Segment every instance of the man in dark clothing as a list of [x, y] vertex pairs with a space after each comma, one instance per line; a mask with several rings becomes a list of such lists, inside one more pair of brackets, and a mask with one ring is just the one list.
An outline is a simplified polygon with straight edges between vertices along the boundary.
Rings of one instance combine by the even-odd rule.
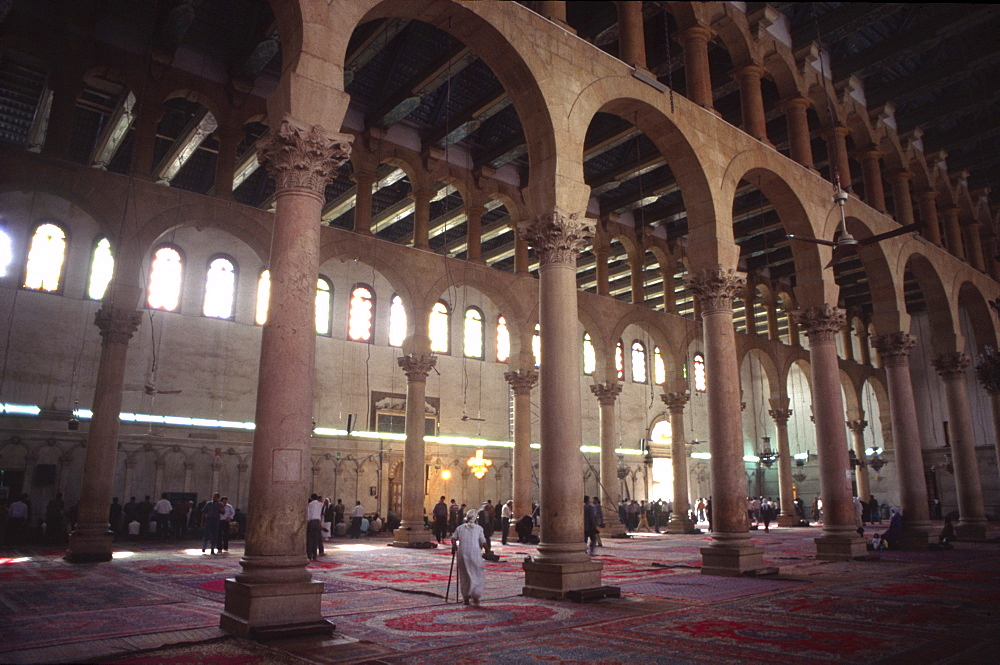
[[515, 523], [515, 531], [517, 534], [519, 543], [524, 543], [529, 544], [538, 542], [538, 538], [532, 534], [534, 524], [531, 515], [524, 515]]
[[589, 541], [589, 554], [593, 557], [596, 553], [596, 546], [597, 542], [596, 538], [598, 526], [596, 512], [589, 496], [584, 496], [584, 531], [585, 541]]
[[122, 516], [123, 508], [119, 501], [118, 497], [114, 497], [109, 509], [109, 524], [111, 529], [116, 535], [116, 537], [121, 534], [122, 528]]
[[144, 538], [144, 537], [148, 536], [149, 524], [153, 508], [153, 504], [150, 499], [150, 495], [146, 495], [144, 501], [138, 504], [138, 519], [140, 523], [140, 537]]
[[211, 553], [214, 555], [220, 549], [219, 534], [220, 523], [223, 507], [219, 500], [221, 494], [215, 493], [211, 502], [206, 502], [202, 514], [202, 527], [203, 533], [202, 552], [204, 553], [207, 545], [211, 544]]
[[449, 511], [445, 496], [441, 496], [438, 503], [434, 505], [432, 513], [433, 519], [433, 532], [439, 544], [443, 542], [443, 540], [447, 534], [447, 523]]

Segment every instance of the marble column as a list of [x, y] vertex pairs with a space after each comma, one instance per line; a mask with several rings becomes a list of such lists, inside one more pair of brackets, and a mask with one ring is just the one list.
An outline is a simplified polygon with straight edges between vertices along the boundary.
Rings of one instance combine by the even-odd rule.
[[981, 234], [982, 225], [977, 222], [973, 221], [965, 225], [968, 251], [967, 252], [968, 259], [973, 268], [982, 272], [986, 272]]
[[565, 29], [575, 34], [575, 31], [569, 27], [567, 20], [567, 0], [540, 0], [538, 3], [538, 11], [541, 15], [558, 24]]
[[770, 400], [773, 408], [769, 409], [768, 413], [773, 420], [776, 428], [778, 473], [780, 508], [778, 519], [778, 526], [796, 526], [799, 520], [794, 508], [794, 499], [792, 469], [792, 460], [788, 437], [788, 421], [792, 414], [792, 410], [788, 406], [789, 401], [787, 397]]
[[352, 178], [356, 184], [355, 191], [355, 204], [353, 228], [354, 232], [365, 235], [373, 235], [371, 230], [373, 195], [373, 187], [376, 181], [377, 175], [375, 171], [362, 169], [355, 169]]
[[734, 71], [733, 76], [738, 82], [740, 90], [742, 129], [752, 137], [770, 145], [766, 132], [766, 120], [761, 87], [761, 80], [767, 70], [757, 64], [749, 64]]
[[811, 106], [811, 102], [808, 98], [794, 97], [783, 101], [778, 109], [785, 113], [789, 140], [790, 155], [793, 160], [808, 168], [813, 169], [813, 159], [807, 111]]
[[858, 497], [867, 502], [871, 494], [870, 480], [868, 474], [867, 459], [865, 454], [864, 431], [869, 422], [860, 417], [847, 420], [846, 424], [852, 435], [852, 448], [859, 463], [854, 469]]
[[595, 268], [596, 290], [597, 295], [607, 296], [610, 294], [609, 285], [609, 273], [608, 260], [610, 252], [609, 248], [605, 246], [598, 247], [594, 246], [592, 252], [595, 257]]
[[621, 498], [617, 473], [615, 409], [617, 399], [623, 387], [619, 380], [596, 384], [589, 387], [598, 401], [600, 409], [601, 447], [600, 460], [600, 492], [605, 524], [605, 533], [613, 537], [623, 537], [627, 530], [619, 518], [618, 509]]
[[433, 537], [431, 532], [425, 529], [423, 510], [425, 506], [425, 410], [426, 380], [429, 373], [436, 364], [437, 357], [429, 353], [412, 353], [398, 358], [397, 362], [407, 376], [405, 434], [402, 492], [402, 510], [400, 527], [393, 532], [393, 545], [399, 547], [433, 547]]
[[872, 341], [879, 354], [886, 376], [892, 430], [898, 434], [893, 447], [900, 495], [900, 503], [904, 521], [902, 542], [905, 547], [925, 548], [932, 542], [936, 534], [930, 521], [928, 497], [918, 421], [909, 366], [909, 355], [918, 342], [915, 337], [903, 332], [895, 332], [875, 336]]
[[712, 36], [711, 30], [705, 25], [697, 24], [679, 32], [676, 36], [682, 45], [684, 56], [685, 78], [687, 96], [696, 104], [718, 115], [714, 107], [710, 65], [708, 54], [708, 43]]
[[767, 331], [767, 336], [770, 341], [780, 341], [779, 324], [777, 312], [778, 308], [778, 300], [772, 300], [766, 303]]
[[600, 587], [602, 564], [590, 561], [583, 538], [583, 469], [581, 447], [581, 400], [579, 379], [582, 349], [577, 332], [578, 322], [576, 276], [577, 257], [594, 235], [594, 222], [580, 214], [568, 214], [555, 210], [550, 214], [521, 222], [518, 231], [534, 248], [539, 259], [539, 316], [542, 354], [544, 358], [540, 373], [541, 448], [540, 453], [542, 529], [537, 558], [522, 564], [525, 574], [524, 596], [533, 597], [564, 598], [568, 591]]
[[529, 275], [529, 250], [527, 241], [518, 234], [515, 227], [515, 238], [514, 242], [515, 256], [515, 275]]
[[244, 134], [240, 129], [220, 126], [214, 134], [219, 143], [214, 181], [213, 194], [221, 199], [232, 200], [233, 196], [233, 183], [238, 155], [237, 151]]
[[854, 350], [852, 342], [852, 329], [850, 323], [848, 321], [840, 332], [844, 355], [843, 354], [844, 360], [850, 361], [854, 360]]
[[936, 192], [931, 189], [925, 189], [918, 192], [917, 197], [918, 208], [921, 220], [921, 234], [925, 236], [927, 240], [938, 246], [942, 246], [942, 241], [940, 225], [937, 212], [936, 199]]
[[746, 518], [746, 480], [743, 458], [743, 434], [740, 407], [740, 382], [733, 319], [733, 299], [745, 288], [746, 278], [744, 274], [717, 267], [692, 271], [687, 278], [686, 285], [700, 305], [704, 339], [708, 402], [708, 416], [713, 518], [712, 544], [701, 549], [703, 559], [702, 574], [734, 576], [747, 574], [763, 567], [763, 551], [754, 545], [750, 538]]
[[434, 191], [430, 189], [416, 189], [411, 194], [414, 201], [414, 212], [413, 247], [420, 249], [429, 249], [430, 202], [434, 195]]
[[70, 535], [66, 559], [73, 563], [105, 561], [111, 560], [114, 534], [109, 529], [108, 514], [113, 492], [118, 449], [119, 415], [121, 409], [128, 344], [141, 322], [143, 314], [132, 307], [116, 306], [105, 302], [95, 316], [95, 323], [100, 330], [102, 341], [93, 405], [93, 414], [88, 433], [78, 514], [77, 526]]
[[865, 541], [856, 533], [855, 512], [850, 482], [851, 476], [844, 425], [844, 413], [835, 338], [847, 320], [844, 310], [824, 304], [796, 311], [792, 314], [809, 339], [813, 402], [824, 518], [822, 535], [815, 539], [818, 559], [846, 560], [866, 555]]
[[643, 24], [643, 3], [629, 0], [618, 0], [616, 4], [617, 12], [620, 59], [627, 64], [637, 68], [647, 68]]
[[485, 206], [477, 205], [468, 205], [465, 210], [467, 218], [467, 248], [466, 259], [473, 262], [484, 263], [481, 250], [482, 244], [482, 217], [486, 210]]
[[889, 180], [893, 195], [894, 212], [896, 221], [900, 224], [905, 226], [914, 223], [913, 205], [910, 190], [909, 182], [912, 176], [908, 171], [901, 170], [895, 171], [889, 175]]
[[631, 300], [632, 304], [643, 304], [645, 300], [644, 287], [644, 267], [643, 258], [640, 254], [640, 256], [633, 258], [629, 261], [630, 273], [630, 280]]
[[960, 208], [953, 206], [945, 209], [943, 214], [947, 248], [953, 255], [960, 259], [965, 259], [966, 257], [959, 220]]
[[321, 606], [322, 582], [313, 580], [306, 566], [304, 508], [309, 494], [315, 346], [315, 291], [319, 265], [320, 224], [326, 184], [349, 154], [351, 136], [330, 133], [318, 126], [302, 126], [286, 115], [257, 143], [258, 159], [277, 184], [270, 257], [271, 291], [267, 319], [262, 329], [248, 507], [249, 521], [241, 573], [226, 581], [225, 607], [219, 626], [226, 632], [253, 639], [264, 639], [293, 630], [297, 633], [328, 633], [333, 626], [323, 618]]
[[133, 172], [136, 177], [146, 180], [152, 180], [153, 162], [158, 124], [163, 114], [162, 99], [154, 96], [158, 94], [154, 85], [151, 90], [147, 92], [144, 99], [138, 100], [135, 108], [139, 110], [137, 118], [134, 123]]
[[660, 270], [660, 274], [662, 282], [663, 302], [663, 311], [667, 313], [676, 313], [676, 297], [674, 281], [674, 274], [672, 269], [666, 268], [661, 266]]
[[669, 392], [660, 395], [661, 399], [667, 407], [670, 415], [671, 431], [671, 456], [673, 479], [673, 511], [667, 525], [667, 533], [696, 533], [700, 532], [690, 517], [690, 504], [688, 482], [688, 443], [685, 439], [684, 407], [689, 401], [689, 392]]
[[856, 156], [862, 167], [865, 196], [865, 202], [877, 211], [885, 212], [887, 207], [885, 201], [880, 162], [882, 154], [879, 150], [870, 149], [861, 152]]
[[183, 492], [191, 492], [193, 488], [192, 485], [193, 478], [194, 462], [186, 461], [183, 465]]
[[835, 183], [839, 176], [840, 187], [847, 192], [852, 190], [852, 177], [846, 143], [846, 137], [851, 133], [847, 127], [838, 124], [827, 128], [824, 137], [828, 146], [829, 161], [831, 165], [830, 180]]
[[513, 485], [514, 513], [517, 518], [530, 513], [533, 493], [531, 442], [531, 423], [530, 400], [531, 390], [538, 384], [538, 372], [533, 369], [506, 371], [504, 375], [514, 395], [514, 440], [513, 463]]
[[984, 540], [996, 535], [992, 525], [986, 520], [976, 454], [971, 415], [965, 381], [965, 372], [971, 362], [967, 354], [959, 352], [942, 354], [933, 359], [933, 363], [944, 384], [949, 420], [951, 451], [960, 517], [955, 531], [961, 539]]

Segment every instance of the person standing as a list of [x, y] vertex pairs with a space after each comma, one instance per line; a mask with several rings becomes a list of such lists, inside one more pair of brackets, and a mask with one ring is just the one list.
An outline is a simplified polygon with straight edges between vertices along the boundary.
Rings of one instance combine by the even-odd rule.
[[501, 507], [501, 517], [500, 521], [501, 535], [501, 543], [506, 546], [507, 542], [510, 524], [513, 514], [513, 500], [509, 500]]
[[149, 534], [149, 526], [151, 519], [153, 508], [153, 504], [150, 499], [150, 495], [146, 495], [144, 500], [138, 504], [138, 517], [140, 524], [140, 537], [145, 539]]
[[881, 513], [881, 507], [873, 494], [870, 497], [868, 504], [869, 504], [870, 522], [879, 524], [882, 522]]
[[361, 536], [362, 521], [364, 517], [364, 511], [360, 501], [356, 501], [356, 505], [352, 511], [351, 516], [351, 538], [359, 539]]
[[115, 534], [115, 538], [121, 535], [122, 527], [122, 506], [119, 502], [118, 497], [113, 497], [109, 510], [109, 524], [111, 529]]
[[202, 527], [203, 533], [202, 552], [204, 553], [207, 545], [211, 544], [211, 554], [215, 555], [219, 547], [219, 529], [222, 511], [223, 511], [219, 493], [215, 493], [211, 501], [205, 503], [202, 513]]
[[46, 510], [46, 539], [51, 543], [61, 543], [66, 534], [66, 529], [64, 517], [65, 504], [63, 500], [62, 493], [57, 493], [53, 499], [49, 501]]
[[597, 529], [596, 537], [597, 547], [603, 547], [603, 544], [601, 536], [601, 529], [605, 528], [605, 523], [603, 513], [603, 508], [599, 498], [595, 496], [592, 501], [597, 521], [598, 531]]
[[220, 551], [228, 552], [229, 548], [229, 540], [231, 533], [231, 526], [235, 517], [235, 508], [228, 502], [228, 497], [221, 497], [220, 501], [222, 506], [222, 511], [220, 519]]
[[445, 496], [442, 495], [437, 503], [434, 505], [432, 513], [433, 519], [433, 533], [440, 545], [447, 534], [448, 507]]
[[321, 540], [321, 546], [324, 541], [330, 539], [333, 534], [333, 522], [335, 518], [335, 512], [333, 503], [331, 498], [328, 497], [323, 500], [323, 518]]
[[451, 533], [458, 527], [461, 517], [461, 507], [457, 504], [455, 499], [453, 497], [449, 510], [449, 533]]
[[171, 512], [173, 511], [173, 505], [167, 498], [166, 493], [163, 493], [153, 507], [153, 517], [156, 523], [156, 527], [157, 535], [160, 539], [164, 539], [168, 537], [168, 526]]
[[306, 542], [307, 556], [310, 561], [317, 560], [322, 538], [322, 530], [323, 504], [319, 499], [318, 495], [313, 493], [307, 506], [307, 519]]
[[346, 508], [342, 502], [342, 499], [338, 499], [336, 504], [334, 507], [335, 524], [344, 523]]
[[597, 523], [596, 512], [591, 502], [590, 497], [585, 495], [584, 498], [584, 536], [585, 542], [588, 542], [588, 551], [590, 556], [596, 555], [596, 545]]
[[485, 585], [485, 564], [480, 552], [488, 544], [482, 528], [476, 522], [478, 515], [476, 509], [470, 509], [466, 516], [466, 522], [455, 529], [452, 535], [453, 552], [456, 556], [458, 584], [459, 590], [463, 597], [465, 605], [472, 604], [478, 606], [482, 598]]

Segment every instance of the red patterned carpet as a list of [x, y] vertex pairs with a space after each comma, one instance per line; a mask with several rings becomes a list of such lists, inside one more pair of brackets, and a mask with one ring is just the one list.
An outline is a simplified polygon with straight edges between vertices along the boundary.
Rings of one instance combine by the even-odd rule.
[[450, 560], [449, 550], [403, 550], [387, 547], [387, 540], [333, 541], [322, 559], [309, 565], [314, 577], [324, 582], [323, 612], [338, 627], [334, 638], [292, 640], [261, 645], [224, 636], [217, 628], [224, 597], [224, 580], [239, 572], [240, 543], [226, 556], [203, 555], [189, 543], [128, 543], [112, 563], [74, 566], [61, 560], [62, 550], [21, 548], [0, 551], [0, 663], [114, 662], [119, 663], [248, 665], [297, 662], [460, 663], [794, 663], [798, 665], [844, 663], [993, 663], [1000, 648], [1000, 544], [957, 543], [955, 550], [935, 552], [886, 552], [878, 561], [822, 562], [813, 558], [816, 529], [777, 529], [753, 538], [765, 550], [765, 562], [782, 570], [776, 578], [723, 578], [700, 575], [700, 551], [706, 536], [642, 536], [629, 540], [606, 540], [596, 559], [604, 563], [604, 582], [622, 587], [623, 597], [583, 605], [523, 598], [521, 562], [535, 547], [493, 544], [502, 561], [487, 565], [487, 597], [480, 608], [444, 603]]

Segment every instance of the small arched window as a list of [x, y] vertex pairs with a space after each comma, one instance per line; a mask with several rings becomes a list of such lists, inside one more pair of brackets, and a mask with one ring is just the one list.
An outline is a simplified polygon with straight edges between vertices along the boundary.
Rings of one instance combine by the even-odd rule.
[[701, 353], [696, 353], [693, 358], [693, 372], [695, 391], [704, 392], [707, 390], [707, 379], [706, 368], [704, 358]]
[[235, 265], [230, 259], [221, 256], [211, 259], [207, 272], [203, 310], [203, 314], [207, 317], [226, 319], [232, 318], [235, 293]]
[[484, 359], [484, 335], [483, 314], [478, 308], [472, 307], [468, 307], [465, 313], [464, 328], [464, 357]]
[[507, 362], [510, 355], [510, 336], [508, 327], [504, 316], [500, 315], [497, 320], [497, 329], [496, 336], [497, 352], [496, 356], [498, 362]]
[[596, 370], [596, 351], [590, 334], [585, 332], [583, 338], [583, 371], [585, 375], [592, 375]]
[[401, 347], [405, 339], [407, 331], [407, 318], [405, 309], [403, 305], [401, 297], [397, 294], [392, 297], [390, 306], [389, 321], [389, 335], [388, 342], [390, 346], [397, 347]]
[[267, 319], [270, 291], [270, 271], [266, 269], [261, 272], [258, 282], [255, 315], [255, 321], [257, 325], [264, 325]]
[[535, 367], [540, 367], [541, 361], [541, 349], [540, 328], [540, 324], [535, 325], [532, 341], [532, 350], [534, 358]]
[[638, 383], [647, 383], [646, 372], [646, 350], [644, 345], [639, 341], [634, 341], [631, 347], [631, 367], [632, 381]]
[[151, 265], [149, 280], [148, 298], [147, 303], [150, 308], [168, 311], [174, 311], [178, 309], [182, 283], [183, 263], [180, 252], [172, 247], [164, 246], [155, 251]]
[[59, 291], [63, 267], [65, 260], [67, 241], [65, 232], [58, 225], [51, 223], [38, 225], [31, 239], [23, 287], [29, 289], [52, 292]]
[[654, 379], [654, 383], [658, 385], [662, 385], [666, 382], [665, 369], [665, 365], [660, 348], [657, 345], [654, 349], [654, 361], [653, 365]]
[[615, 363], [618, 379], [622, 380], [624, 376], [624, 358], [623, 343], [620, 339], [616, 344], [615, 359]]
[[2, 229], [0, 229], [0, 277], [6, 276], [8, 268], [13, 259], [13, 244], [9, 235]]
[[442, 301], [438, 301], [434, 305], [429, 316], [429, 326], [430, 348], [432, 352], [441, 353], [450, 353], [450, 313], [447, 304]]
[[95, 245], [91, 259], [91, 267], [87, 293], [89, 298], [93, 300], [102, 300], [113, 274], [114, 261], [109, 240], [102, 237]]
[[358, 284], [352, 290], [349, 307], [348, 328], [348, 336], [351, 341], [372, 342], [372, 334], [374, 322], [374, 293], [372, 288], [363, 284]]
[[315, 308], [315, 326], [317, 334], [326, 335], [331, 335], [332, 286], [329, 280], [322, 276], [318, 277], [317, 284]]

